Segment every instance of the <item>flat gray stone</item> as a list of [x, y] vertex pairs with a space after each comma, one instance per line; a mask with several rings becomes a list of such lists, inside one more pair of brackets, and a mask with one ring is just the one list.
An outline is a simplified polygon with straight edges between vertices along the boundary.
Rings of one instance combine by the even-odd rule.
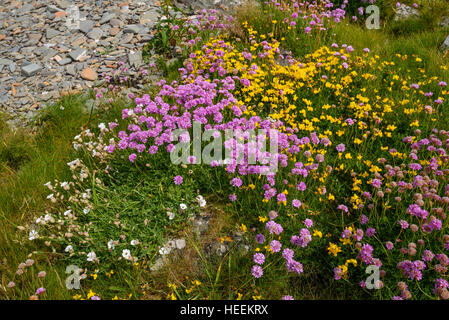
[[113, 19], [114, 19], [116, 15], [113, 13], [104, 13], [100, 21], [100, 24], [104, 24], [109, 22]]
[[85, 21], [80, 21], [79, 28], [80, 31], [84, 33], [88, 33], [89, 32], [93, 29], [94, 25], [94, 22], [91, 20], [83, 20]]
[[153, 25], [157, 23], [160, 17], [161, 16], [157, 13], [152, 11], [147, 11], [149, 12], [146, 12], [140, 16], [140, 21], [139, 19], [140, 24], [149, 24]]
[[22, 73], [27, 76], [31, 76], [42, 70], [42, 67], [34, 63], [30, 64], [28, 64], [22, 67]]
[[103, 35], [103, 31], [99, 28], [94, 28], [94, 29], [87, 34], [87, 35], [90, 39], [97, 40], [101, 39], [101, 38]]
[[60, 34], [59, 31], [50, 28], [46, 30], [46, 37], [47, 39], [51, 39]]
[[72, 62], [72, 59], [68, 58], [64, 58], [59, 61], [58, 62], [59, 65], [63, 66], [68, 64]]
[[74, 50], [71, 51], [69, 55], [74, 61], [78, 61], [82, 58], [87, 54], [87, 50], [79, 47]]
[[63, 10], [54, 5], [47, 5], [47, 10], [52, 13], [57, 13], [55, 12], [63, 11]]
[[13, 63], [13, 61], [8, 59], [2, 58], [0, 58], [0, 65], [9, 65]]
[[130, 25], [128, 25], [124, 26], [123, 31], [125, 33], [134, 33], [136, 34], [140, 32], [143, 27], [142, 25], [132, 24]]
[[76, 74], [76, 70], [75, 65], [71, 64], [72, 65], [68, 65], [66, 68], [66, 73], [70, 75], [75, 76]]

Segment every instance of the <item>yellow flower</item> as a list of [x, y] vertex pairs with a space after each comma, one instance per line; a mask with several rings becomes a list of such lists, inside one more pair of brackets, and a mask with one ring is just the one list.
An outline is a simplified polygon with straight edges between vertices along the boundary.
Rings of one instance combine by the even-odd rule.
[[95, 292], [94, 292], [90, 289], [87, 296], [87, 299], [90, 299], [91, 297], [96, 295]]
[[341, 253], [341, 248], [337, 245], [330, 242], [329, 241], [328, 253], [329, 255], [332, 254], [335, 256], [333, 257], [337, 257], [337, 255], [340, 251]]
[[322, 232], [315, 229], [314, 228], [313, 235], [314, 236], [319, 236], [317, 237], [322, 238]]

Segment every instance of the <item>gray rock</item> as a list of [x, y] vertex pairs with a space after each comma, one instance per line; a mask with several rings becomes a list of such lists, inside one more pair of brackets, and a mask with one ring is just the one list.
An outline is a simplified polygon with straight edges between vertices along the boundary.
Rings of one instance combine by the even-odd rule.
[[72, 65], [68, 65], [66, 68], [66, 73], [73, 76], [76, 76], [76, 72], [75, 65], [71, 64]]
[[148, 11], [141, 15], [139, 22], [143, 25], [145, 24], [149, 24], [154, 25], [158, 22], [160, 15], [157, 13], [152, 11]]
[[63, 11], [63, 10], [59, 8], [54, 5], [47, 5], [47, 10], [52, 13], [57, 13], [55, 12]]
[[94, 28], [94, 29], [87, 34], [87, 35], [90, 39], [97, 40], [101, 39], [101, 38], [103, 35], [103, 31], [99, 28]]
[[42, 67], [34, 63], [30, 64], [28, 64], [24, 66], [22, 66], [22, 73], [27, 76], [31, 76], [42, 70]]
[[66, 9], [73, 5], [72, 1], [66, 0], [58, 0], [57, 2], [58, 6], [64, 9]]
[[0, 65], [9, 65], [13, 63], [13, 61], [8, 59], [2, 58], [0, 58]]
[[84, 21], [80, 21], [79, 28], [80, 31], [84, 33], [88, 33], [89, 32], [93, 29], [94, 25], [94, 22], [91, 20], [86, 20]]
[[54, 38], [54, 37], [59, 35], [59, 31], [50, 28], [46, 30], [46, 38], [48, 39], [50, 39]]
[[68, 64], [72, 62], [72, 59], [68, 58], [64, 58], [59, 61], [58, 62], [59, 65], [63, 66]]
[[136, 34], [140, 32], [143, 27], [142, 25], [130, 24], [132, 25], [126, 25], [123, 30], [124, 33], [134, 33]]
[[125, 44], [130, 42], [133, 38], [133, 33], [127, 33], [129, 34], [124, 34], [121, 38], [119, 42], [121, 44]]
[[74, 61], [78, 61], [82, 59], [87, 53], [87, 50], [79, 47], [74, 50], [71, 51], [69, 55]]
[[115, 14], [113, 13], [104, 13], [100, 21], [100, 24], [104, 24], [109, 22], [113, 19], [115, 18]]

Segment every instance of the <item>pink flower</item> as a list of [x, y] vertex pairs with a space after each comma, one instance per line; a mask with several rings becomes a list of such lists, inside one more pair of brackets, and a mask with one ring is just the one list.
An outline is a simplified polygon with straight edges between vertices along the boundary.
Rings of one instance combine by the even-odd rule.
[[134, 153], [130, 155], [129, 156], [129, 160], [130, 162], [134, 162], [137, 157], [138, 156]]
[[183, 181], [183, 177], [179, 175], [178, 175], [174, 177], [174, 182], [177, 186], [178, 185], [182, 184]]
[[35, 294], [38, 295], [44, 293], [46, 291], [45, 288], [41, 287], [42, 288], [38, 288]]

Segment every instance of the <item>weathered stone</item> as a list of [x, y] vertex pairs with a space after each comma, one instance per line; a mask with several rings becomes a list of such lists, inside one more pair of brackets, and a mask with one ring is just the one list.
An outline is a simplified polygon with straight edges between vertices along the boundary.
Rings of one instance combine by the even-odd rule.
[[136, 34], [140, 32], [143, 26], [141, 25], [131, 24], [133, 25], [128, 25], [124, 26], [123, 32], [126, 33], [132, 33]]
[[99, 28], [94, 28], [94, 29], [87, 34], [87, 35], [90, 39], [99, 40], [103, 35], [103, 31]]
[[86, 80], [93, 81], [97, 80], [98, 76], [96, 72], [92, 69], [89, 67], [85, 69], [84, 69], [81, 74], [81, 77]]
[[50, 28], [46, 30], [46, 37], [47, 39], [51, 39], [58, 35], [59, 35], [59, 31]]
[[154, 25], [158, 22], [160, 15], [157, 13], [152, 11], [148, 11], [141, 15], [139, 22], [143, 25], [145, 24], [149, 24]]
[[59, 65], [63, 66], [68, 64], [72, 62], [73, 61], [69, 58], [66, 58], [62, 59], [59, 61], [58, 62]]
[[76, 72], [75, 65], [68, 65], [66, 68], [67, 75], [68, 74], [74, 76], [76, 75]]
[[26, 76], [31, 76], [42, 70], [42, 67], [34, 63], [33, 63], [22, 66], [22, 73]]
[[93, 29], [94, 25], [94, 22], [91, 20], [86, 20], [84, 21], [80, 21], [79, 26], [79, 30], [84, 33], [88, 33], [89, 32]]
[[74, 50], [71, 51], [69, 55], [74, 61], [78, 61], [82, 60], [82, 58], [86, 56], [87, 52], [87, 50], [82, 48], [79, 48], [79, 47]]
[[114, 27], [110, 29], [109, 28], [109, 32], [111, 36], [115, 36], [120, 32], [120, 28], [116, 27]]
[[113, 13], [104, 13], [100, 21], [100, 24], [104, 24], [110, 22], [114, 17], [115, 19], [115, 14]]

